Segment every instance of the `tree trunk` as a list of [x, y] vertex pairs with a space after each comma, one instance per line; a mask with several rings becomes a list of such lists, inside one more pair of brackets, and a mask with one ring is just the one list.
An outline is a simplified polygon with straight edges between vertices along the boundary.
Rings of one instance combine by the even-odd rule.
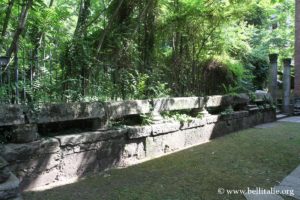
[[143, 68], [149, 73], [153, 72], [152, 71], [153, 66], [152, 65], [154, 51], [155, 35], [155, 11], [157, 4], [157, 0], [147, 0], [150, 1], [145, 20], [144, 29], [144, 55], [143, 59], [144, 63], [144, 67]]
[[296, 98], [300, 98], [300, 0], [295, 0], [295, 21], [295, 76], [294, 94]]
[[0, 43], [0, 53], [2, 49], [2, 43], [4, 40], [4, 36], [5, 38], [6, 33], [10, 18], [11, 18], [11, 14], [13, 6], [15, 1], [14, 0], [10, 0], [8, 3], [8, 6], [6, 10], [5, 17], [2, 30], [1, 34]]
[[118, 14], [121, 7], [124, 1], [125, 0], [119, 0], [119, 2], [117, 6], [108, 23], [101, 35], [100, 38], [97, 49], [97, 53], [100, 53], [104, 40], [107, 34], [110, 30], [113, 23], [115, 19]]
[[10, 58], [12, 54], [16, 49], [18, 45], [20, 37], [23, 32], [25, 28], [26, 23], [29, 11], [32, 5], [33, 1], [34, 0], [28, 0], [27, 3], [22, 6], [22, 10], [20, 15], [19, 17], [18, 26], [15, 31], [12, 42], [9, 48], [6, 53], [6, 56]]

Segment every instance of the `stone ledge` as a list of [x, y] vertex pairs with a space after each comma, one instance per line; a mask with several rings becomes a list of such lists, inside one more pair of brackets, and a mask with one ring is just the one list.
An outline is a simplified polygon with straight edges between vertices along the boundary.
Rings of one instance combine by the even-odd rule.
[[221, 119], [223, 120], [227, 120], [236, 119], [243, 118], [249, 116], [249, 112], [247, 111], [237, 111], [231, 114], [225, 115], [221, 115]]
[[182, 130], [194, 128], [199, 127], [205, 126], [207, 123], [206, 119], [205, 118], [199, 119], [200, 118], [196, 118], [192, 119], [192, 121], [184, 122], [181, 124], [181, 128], [180, 129]]
[[246, 105], [250, 102], [250, 98], [245, 94], [238, 94], [236, 95], [227, 95], [221, 96], [223, 95], [208, 96], [207, 98], [206, 107], [226, 107], [232, 105], [230, 106], [242, 105]]
[[153, 102], [153, 110], [156, 112], [170, 111], [177, 110], [186, 110], [191, 109], [200, 108], [204, 107], [204, 98], [202, 97], [181, 97], [177, 98], [168, 98], [154, 99]]
[[45, 123], [60, 122], [75, 120], [87, 119], [91, 119], [104, 118], [105, 116], [105, 108], [103, 104], [103, 103], [98, 102], [95, 102], [91, 103], [76, 103], [54, 104], [46, 104], [42, 106], [39, 110], [34, 113], [32, 112], [28, 112], [28, 115], [30, 123], [36, 123], [41, 124]]
[[55, 138], [59, 140], [60, 144], [60, 146], [72, 146], [85, 143], [93, 143], [99, 141], [117, 138], [123, 137], [127, 133], [127, 129], [121, 129], [117, 130], [113, 130], [99, 131], [89, 132], [85, 132], [78, 134], [68, 135], [56, 136]]
[[152, 126], [150, 125], [146, 125], [148, 126], [134, 126], [128, 127], [128, 138], [131, 139], [141, 138], [149, 136], [152, 134]]
[[181, 126], [180, 122], [168, 122], [170, 123], [154, 124], [152, 126], [152, 134], [153, 136], [163, 134], [174, 132], [179, 130]]
[[133, 115], [140, 114], [149, 113], [151, 108], [150, 109], [150, 104], [148, 100], [133, 100], [129, 101], [111, 102], [107, 102], [106, 105], [107, 112], [108, 116], [108, 118], [112, 119], [116, 119], [121, 117], [129, 115]]
[[25, 118], [24, 114], [23, 107], [19, 105], [5, 105], [1, 104], [0, 107], [0, 114], [1, 112], [0, 119], [0, 126], [9, 126], [14, 125], [25, 124]]

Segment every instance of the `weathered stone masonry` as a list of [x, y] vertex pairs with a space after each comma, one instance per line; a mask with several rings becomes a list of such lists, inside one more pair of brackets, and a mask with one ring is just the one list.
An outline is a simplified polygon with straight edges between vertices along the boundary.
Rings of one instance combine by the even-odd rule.
[[[30, 137], [20, 138], [20, 140], [28, 143], [11, 143], [2, 146], [1, 155], [6, 161], [5, 167], [9, 167], [12, 172], [18, 177], [21, 190], [28, 190], [58, 183], [84, 176], [88, 173], [97, 172], [107, 169], [128, 166], [175, 151], [207, 142], [212, 139], [236, 131], [251, 127], [255, 125], [276, 120], [275, 111], [269, 106], [259, 108], [255, 105], [249, 106], [249, 98], [243, 94], [238, 96], [216, 96], [205, 98], [199, 97], [158, 99], [150, 101], [133, 101], [109, 103], [105, 105], [99, 103], [87, 104], [49, 105], [43, 108], [32, 117], [28, 114], [24, 113], [21, 108], [10, 107], [10, 118], [1, 119], [0, 126], [11, 126], [17, 124], [27, 127]], [[223, 106], [229, 106], [242, 107], [246, 109], [225, 115], [207, 115], [201, 119], [195, 118], [190, 122], [164, 121], [144, 126], [130, 126], [120, 129], [104, 129], [65, 135], [58, 135], [33, 141], [37, 132], [35, 125], [26, 125], [26, 121], [30, 124], [42, 124], [52, 122], [85, 119], [94, 119], [96, 126], [103, 126], [107, 119], [113, 119], [128, 115], [163, 111], [189, 109], [199, 109]], [[20, 135], [18, 128], [11, 128], [13, 134]], [[3, 188], [0, 182], [0, 200]]]

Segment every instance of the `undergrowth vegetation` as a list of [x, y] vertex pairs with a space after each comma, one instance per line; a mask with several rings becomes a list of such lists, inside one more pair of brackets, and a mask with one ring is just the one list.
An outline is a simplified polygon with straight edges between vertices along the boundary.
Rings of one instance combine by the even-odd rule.
[[[115, 100], [126, 99], [143, 99], [170, 96], [193, 96], [245, 92], [265, 88], [268, 69], [268, 53], [279, 53], [283, 57], [291, 56], [293, 51], [294, 9], [294, 1], [290, 0], [281, 1], [269, 0], [222, 1], [200, 0], [106, 0], [100, 1], [92, 0], [70, 1], [60, 0], [9, 0], [0, 2], [0, 54], [10, 57], [10, 64], [1, 71], [0, 98], [1, 103], [29, 103]], [[24, 28], [19, 26], [23, 19]]]

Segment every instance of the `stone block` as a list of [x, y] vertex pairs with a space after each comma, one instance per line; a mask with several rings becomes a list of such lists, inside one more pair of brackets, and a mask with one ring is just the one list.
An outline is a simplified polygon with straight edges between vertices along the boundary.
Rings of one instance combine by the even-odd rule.
[[126, 143], [122, 156], [120, 160], [119, 166], [124, 167], [131, 166], [129, 165], [137, 164], [140, 160], [144, 159], [146, 155], [145, 148], [145, 140], [144, 138], [140, 140], [131, 140], [130, 143]]
[[115, 130], [111, 129], [113, 130], [97, 131], [89, 132], [85, 132], [78, 134], [66, 135], [58, 136], [54, 137], [59, 140], [61, 146], [65, 146], [67, 145], [72, 146], [84, 143], [92, 143], [103, 140], [112, 139], [117, 138], [124, 137], [127, 132], [127, 129], [117, 129]]
[[179, 130], [181, 126], [180, 122], [168, 122], [170, 123], [155, 124], [151, 125], [152, 127], [152, 135], [157, 135], [164, 134], [177, 131]]
[[168, 98], [154, 99], [153, 102], [153, 110], [157, 112], [167, 111], [178, 110], [186, 110], [191, 109], [200, 108], [204, 107], [204, 98], [202, 97], [182, 97], [178, 98]]
[[141, 138], [146, 137], [151, 135], [152, 131], [152, 126], [148, 125], [146, 126], [134, 126], [128, 127], [128, 135], [129, 139]]
[[211, 137], [211, 139], [215, 139], [214, 138], [223, 136], [234, 131], [234, 129], [231, 123], [230, 122], [232, 121], [228, 120], [230, 121], [222, 121], [215, 123], [215, 127], [214, 125], [213, 130]]
[[16, 162], [12, 162], [10, 166], [10, 169], [22, 180], [23, 178], [32, 176], [35, 177], [40, 174], [47, 173], [47, 172], [52, 170], [53, 169], [59, 169], [62, 158], [62, 157], [63, 156], [58, 153], [54, 154], [46, 154], [36, 155], [25, 160], [19, 160]]
[[247, 111], [239, 111], [229, 114], [225, 115], [221, 115], [221, 119], [224, 120], [229, 120], [243, 118], [248, 116], [249, 114], [249, 112]]
[[54, 104], [46, 104], [44, 105], [37, 111], [29, 114], [30, 121], [35, 122], [39, 124], [55, 122], [61, 122], [74, 120], [87, 119], [105, 118], [105, 107], [102, 103], [96, 102], [92, 103], [76, 103]]
[[276, 120], [276, 111], [274, 110], [266, 110], [268, 111], [264, 111], [263, 114], [264, 115], [263, 118], [263, 122], [260, 123], [267, 123], [272, 122]]
[[[95, 170], [99, 169], [99, 163], [96, 150], [92, 150], [94, 151], [90, 151], [72, 154], [64, 156], [64, 157], [61, 163], [60, 170], [60, 171], [63, 175], [63, 177], [69, 178], [82, 176], [84, 174], [88, 172], [92, 172]], [[57, 178], [60, 179], [62, 178]]]
[[211, 116], [207, 116], [206, 119], [206, 123], [209, 124], [215, 123], [221, 119], [221, 115], [209, 115]]
[[16, 143], [27, 143], [35, 141], [39, 139], [40, 138], [38, 132], [37, 125], [35, 124], [23, 124], [21, 125], [13, 126], [11, 130], [12, 138], [11, 142]]
[[225, 96], [219, 95], [216, 95], [212, 96], [208, 96], [207, 99], [206, 103], [206, 107], [213, 107], [211, 108], [218, 107], [226, 107], [232, 105], [233, 99], [233, 97], [228, 95], [223, 95]]
[[198, 127], [202, 127], [203, 126], [207, 124], [205, 123], [207, 123], [205, 118], [201, 119], [197, 118], [194, 118], [192, 121], [184, 122], [181, 124], [181, 130], [194, 128]]
[[238, 94], [236, 95], [223, 95], [208, 96], [207, 99], [206, 103], [206, 107], [213, 107], [211, 108], [218, 107], [222, 107], [235, 106], [242, 105], [246, 106], [250, 101], [250, 99], [248, 95], [244, 94]]
[[151, 108], [150, 104], [148, 100], [133, 100], [129, 101], [111, 102], [106, 102], [107, 112], [110, 119], [115, 119], [123, 117], [129, 115], [135, 115], [139, 114], [150, 113], [151, 109]]
[[145, 147], [146, 151], [146, 156], [147, 158], [151, 158], [163, 155], [163, 154], [175, 151], [181, 149], [185, 147], [185, 134], [181, 131], [177, 131], [179, 132], [170, 133], [165, 135], [161, 135], [153, 137], [147, 137], [146, 139], [146, 143]]
[[14, 125], [25, 124], [25, 117], [23, 113], [23, 107], [19, 105], [7, 105], [3, 104], [1, 105], [0, 106], [0, 126], [9, 126]]
[[59, 144], [58, 140], [49, 138], [50, 139], [44, 139], [37, 141], [29, 143], [23, 144], [6, 144], [4, 147], [2, 152], [0, 152], [1, 156], [3, 156], [3, 158], [9, 162], [13, 161], [24, 160], [30, 159], [32, 157], [37, 156], [41, 154], [47, 154], [56, 153], [60, 151]]
[[248, 95], [247, 94], [241, 93], [242, 94], [237, 94], [232, 96], [233, 100], [232, 98], [233, 104], [234, 106], [239, 105], [245, 105], [245, 106], [250, 103], [250, 99]]
[[213, 130], [213, 125], [207, 125], [207, 126], [195, 128], [196, 129], [191, 129], [185, 130], [183, 131], [185, 135], [185, 147], [193, 146], [193, 145], [205, 143], [209, 141]]

